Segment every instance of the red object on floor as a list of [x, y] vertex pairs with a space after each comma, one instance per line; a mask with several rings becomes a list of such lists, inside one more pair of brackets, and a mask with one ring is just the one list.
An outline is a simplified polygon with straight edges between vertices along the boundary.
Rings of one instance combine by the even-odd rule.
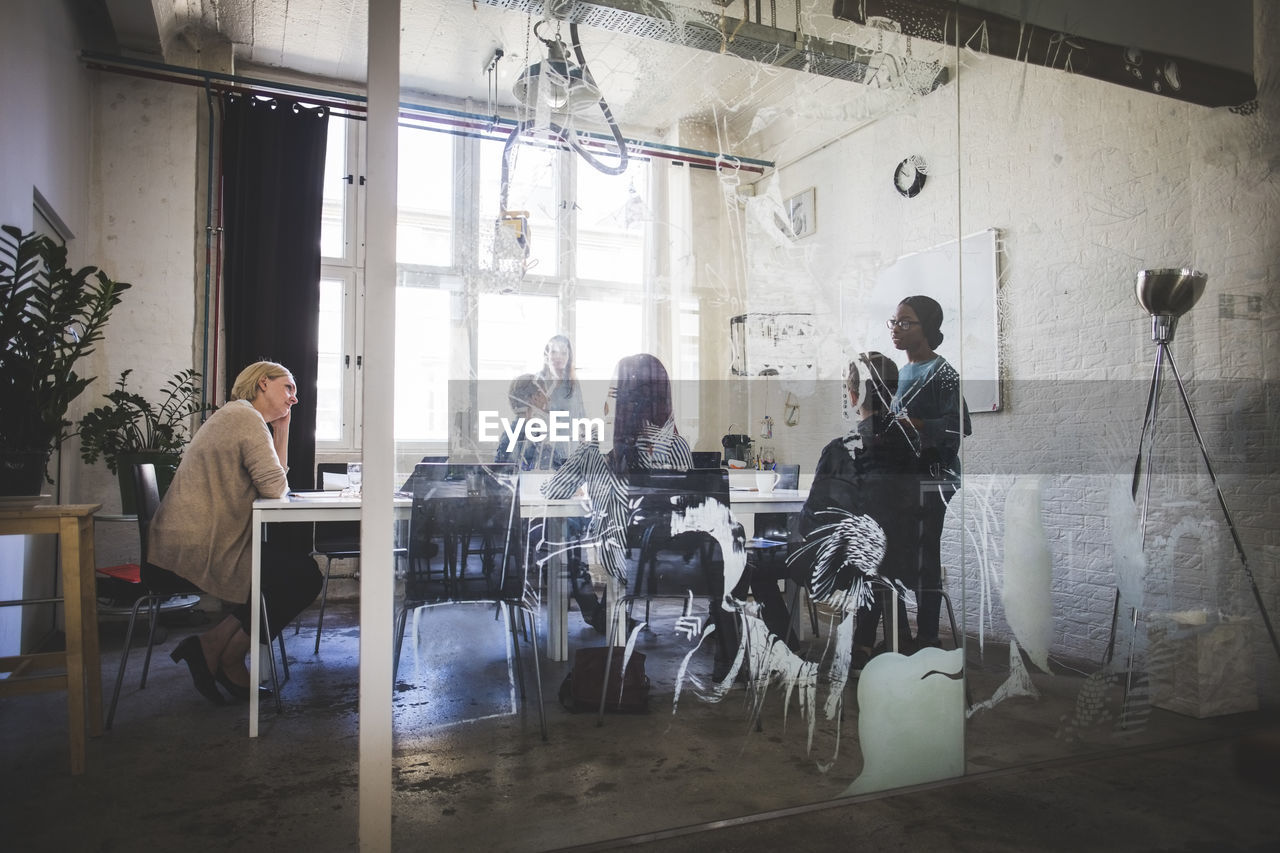
[[125, 582], [137, 584], [141, 583], [140, 572], [140, 566], [137, 564], [126, 564], [95, 569], [97, 574], [115, 578]]

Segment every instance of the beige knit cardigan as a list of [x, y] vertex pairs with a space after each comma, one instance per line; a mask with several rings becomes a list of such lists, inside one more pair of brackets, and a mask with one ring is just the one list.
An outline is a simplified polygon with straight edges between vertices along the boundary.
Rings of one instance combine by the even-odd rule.
[[247, 401], [232, 401], [217, 411], [199, 428], [183, 456], [173, 480], [153, 520], [150, 531], [148, 561], [180, 575], [208, 593], [232, 603], [248, 602], [251, 589], [251, 534], [252, 502], [258, 498], [281, 498], [287, 491], [286, 471], [280, 464], [269, 429], [260, 413]]

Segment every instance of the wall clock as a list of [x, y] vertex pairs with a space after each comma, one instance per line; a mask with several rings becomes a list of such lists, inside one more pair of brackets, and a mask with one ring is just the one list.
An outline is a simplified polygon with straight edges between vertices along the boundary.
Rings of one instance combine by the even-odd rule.
[[894, 185], [897, 191], [905, 198], [913, 198], [920, 192], [926, 182], [927, 172], [927, 165], [923, 158], [918, 155], [912, 155], [899, 163], [894, 174]]

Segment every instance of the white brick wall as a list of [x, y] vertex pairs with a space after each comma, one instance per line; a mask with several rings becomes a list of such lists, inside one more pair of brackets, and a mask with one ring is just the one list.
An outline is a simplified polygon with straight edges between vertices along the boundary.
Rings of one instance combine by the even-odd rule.
[[[203, 96], [199, 89], [101, 73], [92, 76], [94, 101], [91, 219], [98, 224], [91, 258], [115, 278], [132, 284], [109, 322], [104, 341], [93, 358], [92, 373], [99, 379], [76, 401], [73, 419], [104, 402], [101, 395], [110, 390], [123, 370], [132, 369], [127, 386], [155, 400], [170, 375], [194, 365], [193, 349], [196, 299], [202, 296], [192, 235], [194, 223], [203, 222], [204, 211], [196, 209], [196, 176], [205, 164], [196, 161], [196, 120]], [[118, 486], [103, 462], [84, 467], [75, 449], [78, 499], [104, 503], [104, 512], [119, 512]], [[97, 561], [103, 566], [135, 561], [139, 555], [136, 528], [131, 524], [98, 524]]]

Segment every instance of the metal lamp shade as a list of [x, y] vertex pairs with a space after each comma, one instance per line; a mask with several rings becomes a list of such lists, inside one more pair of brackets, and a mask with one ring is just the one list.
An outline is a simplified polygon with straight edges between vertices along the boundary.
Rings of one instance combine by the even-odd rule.
[[594, 107], [601, 98], [600, 90], [590, 81], [586, 79], [581, 68], [569, 61], [562, 45], [556, 42], [543, 42], [547, 45], [549, 56], [545, 61], [535, 63], [526, 69], [514, 83], [513, 92], [520, 102], [536, 110], [539, 102], [540, 90], [544, 90], [546, 102], [552, 111], [558, 113], [577, 113]]
[[1136, 279], [1136, 296], [1140, 305], [1152, 315], [1152, 339], [1158, 343], [1167, 343], [1172, 340], [1178, 318], [1192, 308], [1203, 294], [1207, 281], [1207, 275], [1193, 269], [1152, 269], [1140, 271]]

